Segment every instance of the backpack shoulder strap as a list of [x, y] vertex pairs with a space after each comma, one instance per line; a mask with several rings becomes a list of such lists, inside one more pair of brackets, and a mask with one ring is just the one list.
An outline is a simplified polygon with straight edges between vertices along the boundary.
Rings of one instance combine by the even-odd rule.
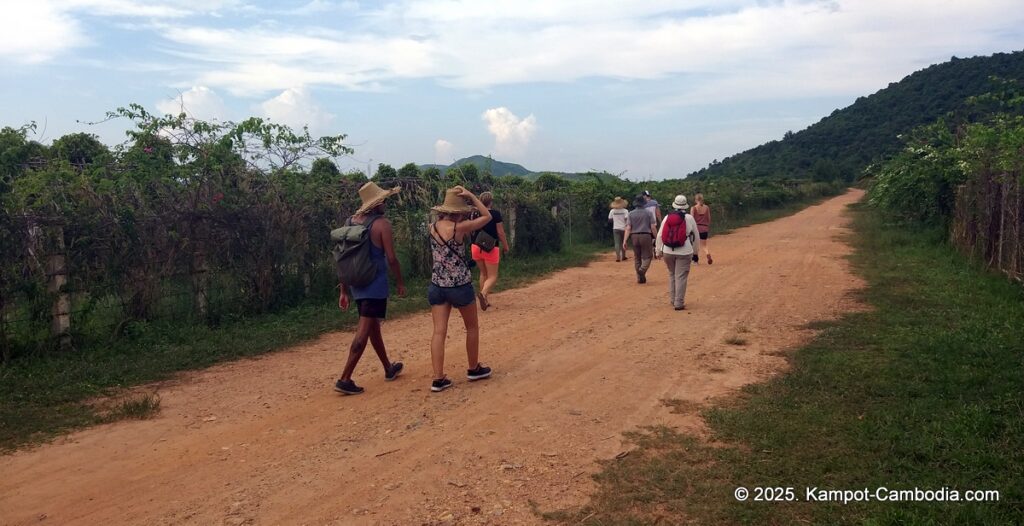
[[437, 228], [435, 222], [432, 226], [434, 233], [438, 234], [435, 241], [440, 240], [439, 242], [464, 265], [468, 267], [468, 265], [466, 264], [464, 256], [459, 254], [450, 244], [454, 237], [449, 240], [445, 240]]

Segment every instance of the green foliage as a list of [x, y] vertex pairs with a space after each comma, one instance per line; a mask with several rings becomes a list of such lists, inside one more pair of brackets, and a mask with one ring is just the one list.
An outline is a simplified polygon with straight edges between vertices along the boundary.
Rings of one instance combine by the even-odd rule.
[[376, 173], [374, 176], [374, 180], [380, 183], [388, 184], [392, 182], [397, 178], [398, 174], [396, 170], [388, 164], [380, 163]]
[[1016, 81], [995, 80], [995, 90], [967, 101], [969, 111], [948, 115], [934, 123], [916, 129], [908, 137], [905, 147], [885, 163], [868, 171], [875, 175], [870, 194], [871, 203], [908, 219], [948, 225], [954, 213], [958, 187], [969, 181], [986, 181], [993, 177], [1019, 177], [1024, 171], [1024, 118], [1021, 114], [1024, 104], [1020, 86]]
[[415, 163], [407, 163], [398, 170], [397, 174], [399, 179], [418, 179], [421, 175], [420, 170]]
[[787, 132], [781, 140], [773, 141], [713, 163], [692, 175], [697, 176], [726, 176], [743, 178], [776, 177], [813, 178], [817, 180], [829, 180], [825, 174], [819, 172], [819, 161], [832, 163], [842, 179], [849, 181], [871, 163], [883, 162], [903, 148], [899, 137], [920, 126], [929, 124], [950, 112], [955, 112], [968, 118], [973, 110], [987, 112], [985, 108], [971, 107], [964, 102], [969, 98], [983, 95], [991, 89], [989, 78], [995, 76], [1007, 79], [1024, 79], [1024, 51], [966, 59], [956, 59], [923, 69], [869, 96], [858, 98], [851, 106], [838, 110], [800, 132]]

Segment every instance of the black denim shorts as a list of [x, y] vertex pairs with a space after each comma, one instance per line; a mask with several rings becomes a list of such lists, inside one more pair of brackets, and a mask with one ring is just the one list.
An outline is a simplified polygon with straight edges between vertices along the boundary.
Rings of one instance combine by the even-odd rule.
[[467, 284], [455, 287], [441, 287], [432, 283], [428, 286], [427, 297], [430, 306], [449, 304], [458, 308], [468, 306], [476, 301], [475, 291], [471, 282]]
[[357, 310], [360, 317], [364, 317], [382, 319], [386, 318], [387, 304], [388, 300], [386, 298], [382, 299], [369, 298], [365, 299], [360, 299], [356, 300]]

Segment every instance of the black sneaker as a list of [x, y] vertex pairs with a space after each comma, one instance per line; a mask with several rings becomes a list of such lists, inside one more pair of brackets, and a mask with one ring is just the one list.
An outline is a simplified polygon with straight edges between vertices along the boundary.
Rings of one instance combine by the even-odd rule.
[[339, 379], [335, 385], [334, 390], [345, 395], [355, 395], [364, 392], [364, 388], [358, 386], [351, 380], [344, 381]]
[[685, 310], [685, 306], [677, 306], [679, 307], [674, 307], [674, 310], [678, 311], [683, 310]]
[[453, 382], [445, 376], [444, 378], [437, 380], [432, 380], [431, 391], [434, 392], [440, 392], [452, 386]]
[[474, 369], [467, 369], [467, 377], [469, 381], [474, 381], [483, 379], [488, 378], [491, 374], [491, 369], [482, 365], [478, 363], [478, 366]]
[[645, 284], [647, 281], [645, 275], [641, 274], [639, 275], [638, 276], [638, 283], [643, 284]]
[[385, 380], [390, 381], [394, 380], [398, 376], [399, 376], [403, 369], [403, 364], [400, 362], [393, 362], [389, 370], [385, 371]]

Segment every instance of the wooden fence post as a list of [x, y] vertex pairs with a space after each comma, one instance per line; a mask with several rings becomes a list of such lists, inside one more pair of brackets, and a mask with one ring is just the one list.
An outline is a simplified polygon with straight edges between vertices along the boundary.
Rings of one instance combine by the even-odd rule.
[[49, 293], [53, 295], [51, 334], [60, 350], [67, 350], [72, 348], [71, 330], [71, 307], [70, 296], [64, 289], [68, 279], [67, 257], [65, 252], [64, 233], [62, 227], [58, 226], [53, 229], [51, 251], [47, 258], [46, 272], [48, 280], [47, 288]]
[[508, 237], [508, 241], [511, 248], [515, 247], [516, 230], [517, 214], [517, 205], [513, 205], [508, 208], [508, 215], [507, 213], [509, 224]]
[[205, 319], [208, 315], [208, 267], [204, 251], [198, 250], [193, 253], [192, 272], [193, 301], [195, 312], [199, 317]]

